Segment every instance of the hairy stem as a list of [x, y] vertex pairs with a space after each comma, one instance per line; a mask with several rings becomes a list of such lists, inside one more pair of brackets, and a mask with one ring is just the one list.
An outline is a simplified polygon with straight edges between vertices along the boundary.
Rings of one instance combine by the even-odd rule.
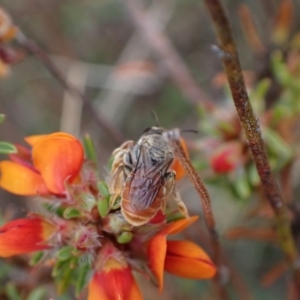
[[278, 235], [280, 244], [288, 262], [293, 269], [294, 277], [298, 292], [298, 297], [300, 297], [300, 278], [299, 255], [291, 231], [291, 226], [286, 205], [284, 201], [271, 171], [265, 146], [261, 133], [259, 122], [252, 109], [246, 89], [235, 43], [233, 39], [228, 19], [222, 6], [220, 0], [204, 0], [212, 18], [220, 45], [219, 45], [225, 71], [227, 75], [233, 99], [245, 134], [248, 141], [252, 156], [260, 177], [264, 193], [274, 212], [276, 221]]
[[208, 230], [210, 237], [211, 244], [214, 252], [214, 257], [213, 259], [218, 268], [218, 272], [216, 277], [214, 279], [221, 300], [225, 300], [229, 299], [227, 292], [224, 286], [227, 280], [224, 280], [225, 276], [227, 272], [227, 268], [224, 264], [223, 260], [221, 247], [218, 235], [216, 228], [216, 224], [212, 208], [209, 194], [200, 176], [192, 164], [190, 160], [186, 154], [180, 142], [180, 132], [178, 128], [170, 131], [165, 132], [165, 137], [171, 145], [174, 151], [175, 156], [179, 159], [187, 174], [187, 175], [194, 186], [200, 198], [203, 210], [206, 226]]

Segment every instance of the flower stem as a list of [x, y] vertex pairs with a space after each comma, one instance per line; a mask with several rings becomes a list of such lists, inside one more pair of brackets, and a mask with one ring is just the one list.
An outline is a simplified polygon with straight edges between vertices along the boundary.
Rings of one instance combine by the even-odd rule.
[[53, 75], [57, 81], [74, 96], [79, 98], [82, 102], [96, 123], [110, 138], [116, 145], [118, 145], [127, 139], [100, 113], [96, 113], [90, 102], [88, 98], [83, 94], [74, 86], [68, 83], [64, 75], [55, 65], [44, 50], [33, 40], [28, 38], [20, 29], [18, 36], [17, 34], [16, 38], [17, 42], [25, 49], [30, 53], [36, 57]]
[[212, 247], [214, 254], [213, 260], [216, 265], [218, 269], [217, 275], [215, 276], [214, 280], [219, 293], [220, 299], [225, 300], [230, 299], [225, 288], [225, 284], [227, 283], [227, 268], [223, 262], [223, 258], [221, 246], [219, 239], [218, 233], [216, 229], [216, 224], [212, 208], [209, 194], [200, 176], [192, 164], [189, 158], [186, 154], [180, 142], [180, 130], [177, 128], [174, 129], [166, 132], [165, 136], [174, 150], [175, 156], [179, 159], [187, 174], [187, 175], [194, 186], [198, 194], [201, 201], [205, 220], [206, 226], [208, 230]]
[[219, 45], [225, 71], [227, 75], [233, 99], [245, 134], [257, 169], [260, 177], [264, 193], [275, 214], [276, 224], [280, 244], [288, 262], [293, 269], [294, 275], [294, 279], [298, 293], [300, 297], [300, 275], [299, 254], [294, 241], [291, 231], [291, 226], [286, 205], [284, 201], [271, 171], [265, 146], [261, 133], [259, 122], [252, 109], [246, 89], [235, 43], [232, 36], [232, 32], [226, 15], [220, 0], [204, 0], [212, 18], [220, 45]]

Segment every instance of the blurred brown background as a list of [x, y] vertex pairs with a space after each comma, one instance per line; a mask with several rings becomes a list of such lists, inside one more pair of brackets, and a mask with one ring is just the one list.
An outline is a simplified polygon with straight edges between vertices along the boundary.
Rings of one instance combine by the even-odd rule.
[[[169, 0], [137, 1], [144, 11], [148, 11], [150, 23], [157, 27], [164, 41], [168, 41], [165, 53], [160, 53], [154, 43], [161, 43], [160, 38], [151, 40], [144, 34], [137, 30], [130, 13], [132, 1], [77, 0], [29, 0], [17, 1], [1, 0], [0, 5], [10, 13], [15, 22], [28, 37], [36, 41], [50, 56], [53, 62], [66, 78], [68, 82], [87, 96], [91, 108], [108, 122], [110, 127], [117, 131], [122, 139], [137, 139], [146, 128], [156, 124], [151, 111], [156, 112], [163, 127], [169, 128], [198, 129], [198, 107], [196, 99], [199, 91], [206, 97], [221, 104], [224, 99], [224, 90], [212, 86], [212, 79], [222, 68], [219, 57], [212, 47], [216, 42], [210, 19], [202, 1], [190, 0]], [[16, 143], [23, 143], [22, 138], [27, 135], [47, 133], [63, 130], [71, 133], [81, 138], [85, 133], [89, 133], [95, 141], [104, 175], [111, 151], [121, 142], [116, 138], [111, 138], [107, 132], [98, 126], [86, 105], [82, 105], [81, 101], [67, 92], [61, 85], [35, 57], [29, 55], [11, 68], [10, 73], [0, 80], [0, 112], [7, 115], [7, 119], [0, 128], [0, 139]], [[250, 241], [224, 242], [225, 248], [231, 258], [239, 276], [243, 277], [253, 295], [253, 299], [270, 300], [285, 299], [288, 277], [283, 278], [270, 287], [263, 288], [260, 280], [263, 273], [282, 257], [280, 251], [271, 245]], [[274, 20], [280, 1], [274, 0], [249, 1], [229, 0], [223, 1], [229, 14], [237, 44], [243, 69], [257, 71], [264, 62], [250, 48], [243, 33], [238, 11], [240, 4], [247, 4], [252, 13], [257, 29], [264, 44], [268, 46], [270, 33], [274, 24]], [[160, 299], [218, 299], [210, 283], [185, 280], [167, 276], [165, 292]], [[244, 212], [247, 208], [246, 204], [231, 201], [230, 196], [212, 189], [211, 194], [220, 233], [224, 231], [235, 223], [241, 222]], [[174, 78], [173, 68], [178, 68], [174, 61], [168, 62], [168, 50], [170, 57], [175, 54], [199, 87], [195, 97], [188, 95]], [[0, 209], [13, 211], [13, 216], [27, 214], [24, 200], [0, 190]], [[197, 196], [188, 182], [183, 182], [182, 187], [187, 206], [196, 213], [200, 210]], [[294, 18], [292, 26], [292, 33], [300, 29], [300, 1], [294, 0]], [[189, 233], [189, 237], [199, 242], [199, 233], [196, 225]], [[151, 287], [145, 287], [144, 291], [149, 290], [146, 299], [157, 299]], [[188, 135], [187, 139], [193, 139], [193, 135]]]

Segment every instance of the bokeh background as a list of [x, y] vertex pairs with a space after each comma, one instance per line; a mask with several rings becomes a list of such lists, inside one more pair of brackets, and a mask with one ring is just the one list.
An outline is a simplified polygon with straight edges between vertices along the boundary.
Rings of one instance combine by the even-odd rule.
[[[50, 56], [53, 63], [65, 77], [68, 83], [86, 95], [90, 103], [86, 104], [68, 92], [37, 58], [27, 53], [22, 47], [14, 46], [21, 58], [0, 81], [0, 112], [8, 116], [0, 128], [0, 139], [16, 143], [23, 143], [22, 138], [27, 135], [47, 133], [63, 130], [82, 138], [84, 134], [89, 133], [96, 145], [103, 176], [107, 175], [107, 165], [111, 152], [123, 141], [138, 138], [144, 130], [156, 123], [151, 111], [155, 111], [161, 125], [166, 128], [198, 129], [201, 116], [199, 112], [203, 99], [214, 102], [221, 107], [229, 100], [225, 86], [216, 84], [216, 77], [222, 70], [216, 39], [208, 13], [202, 0], [109, 1], [103, 0], [26, 0], [20, 1], [0, 0], [0, 5], [7, 10], [26, 36], [36, 41]], [[256, 222], [245, 218], [247, 212], [257, 204], [255, 197], [240, 201], [229, 192], [214, 185], [208, 184], [223, 246], [239, 286], [245, 294], [245, 299], [278, 300], [287, 299], [289, 274], [285, 274], [272, 284], [265, 287], [262, 281], [264, 274], [283, 258], [280, 249], [268, 241], [238, 240], [230, 241], [222, 236], [228, 229], [241, 224]], [[281, 1], [277, 0], [247, 1], [229, 0], [223, 2], [229, 15], [239, 52], [242, 68], [257, 75], [267, 63], [267, 56], [258, 55], [249, 45], [243, 31], [239, 9], [242, 4], [246, 4], [252, 13], [253, 19], [260, 37], [267, 49], [273, 48], [270, 38]], [[159, 295], [149, 282], [141, 282], [146, 299], [197, 299], [214, 300], [219, 298], [213, 283], [181, 279], [166, 275], [166, 283], [163, 294]], [[24, 199], [0, 190], [0, 209], [7, 218], [25, 215], [27, 210]], [[202, 214], [199, 199], [190, 182], [184, 180], [180, 185], [182, 196], [192, 214]], [[205, 228], [199, 223], [187, 231], [186, 235], [210, 251]], [[291, 26], [291, 36], [300, 30], [300, 1], [293, 0], [294, 16]], [[147, 35], [147, 29], [136, 25], [133, 14], [136, 2], [142, 22], [149, 21], [156, 35]], [[195, 139], [200, 139], [199, 135], [185, 134], [186, 139], [191, 147], [191, 157], [196, 162], [202, 158], [192, 147]], [[91, 109], [108, 123], [109, 128], [116, 132], [115, 136], [99, 126]], [[72, 295], [56, 296], [51, 286], [46, 284], [53, 299], [74, 299]], [[231, 286], [231, 299], [242, 299]], [[25, 274], [18, 270], [10, 276], [13, 280]], [[189, 76], [180, 76], [184, 70]], [[0, 267], [4, 268], [4, 262], [0, 261]], [[4, 277], [3, 284], [9, 280]]]

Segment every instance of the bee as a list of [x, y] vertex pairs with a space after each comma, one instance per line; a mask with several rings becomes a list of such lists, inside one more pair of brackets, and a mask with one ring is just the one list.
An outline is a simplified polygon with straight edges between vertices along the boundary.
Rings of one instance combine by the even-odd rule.
[[113, 152], [114, 159], [112, 167], [113, 176], [110, 185], [111, 201], [110, 205], [114, 206], [118, 198], [121, 198], [120, 203], [121, 211], [125, 219], [134, 226], [140, 226], [149, 222], [156, 214], [160, 210], [164, 211], [169, 198], [173, 197], [177, 204], [182, 214], [188, 217], [187, 210], [176, 187], [176, 172], [172, 169], [172, 165], [175, 161], [174, 154], [168, 142], [163, 136], [164, 129], [160, 127], [151, 127], [145, 131], [141, 137], [136, 143], [133, 141], [128, 141], [123, 144]]

